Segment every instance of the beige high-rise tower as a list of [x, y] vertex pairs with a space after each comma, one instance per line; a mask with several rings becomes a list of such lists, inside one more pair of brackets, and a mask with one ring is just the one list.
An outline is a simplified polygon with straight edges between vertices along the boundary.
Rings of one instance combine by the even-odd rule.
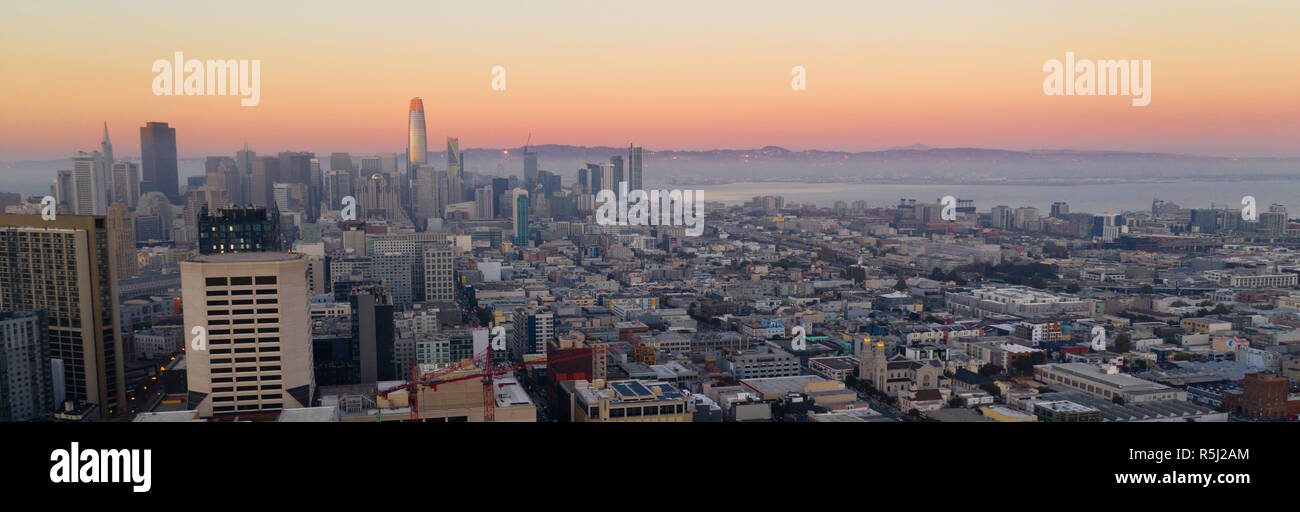
[[[201, 417], [228, 416], [274, 412], [284, 409], [310, 406], [315, 387], [308, 311], [307, 260], [303, 254], [272, 252], [245, 252], [202, 255], [180, 264], [185, 328], [188, 337], [186, 350], [189, 404]], [[206, 334], [206, 346], [196, 346], [195, 337]]]
[[115, 202], [108, 207], [108, 214], [106, 218], [111, 254], [115, 260], [117, 271], [117, 280], [136, 276], [138, 267], [133, 217], [129, 212], [126, 204]]
[[126, 348], [122, 344], [115, 261], [111, 254], [110, 231], [103, 216], [58, 215], [56, 219], [45, 220], [39, 215], [0, 214], [0, 310], [47, 311], [49, 322], [50, 358], [63, 360], [66, 399], [98, 405], [100, 417], [123, 415], [126, 401], [124, 360]]

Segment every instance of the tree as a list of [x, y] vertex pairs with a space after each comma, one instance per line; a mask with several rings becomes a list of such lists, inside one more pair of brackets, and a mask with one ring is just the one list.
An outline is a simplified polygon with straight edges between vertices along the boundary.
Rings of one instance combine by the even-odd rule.
[[1223, 315], [1231, 313], [1231, 310], [1223, 304], [1219, 304], [1213, 309], [1213, 313], [1219, 315]]
[[920, 418], [921, 414], [919, 410], [914, 408], [912, 408], [907, 413], [910, 417], [915, 418]]
[[1187, 361], [1191, 359], [1191, 354], [1184, 352], [1178, 352], [1171, 357], [1175, 361]]
[[930, 280], [940, 281], [944, 281], [945, 277], [944, 273], [940, 267], [934, 267], [930, 276]]
[[1126, 353], [1132, 350], [1132, 344], [1130, 335], [1126, 333], [1119, 333], [1114, 340], [1114, 350], [1119, 353]]
[[1112, 400], [1112, 402], [1118, 405], [1123, 405], [1125, 402], [1124, 398], [1120, 395], [1115, 395]]
[[1002, 393], [1000, 387], [993, 381], [989, 381], [981, 384], [980, 388], [988, 393], [992, 396], [996, 397], [1001, 396]]
[[995, 364], [990, 363], [985, 365], [980, 368], [978, 373], [983, 376], [987, 377], [991, 377], [1002, 373], [1002, 368]]
[[1072, 282], [1067, 285], [1066, 290], [1067, 292], [1072, 294], [1079, 293], [1081, 290], [1080, 284]]
[[893, 288], [898, 291], [908, 291], [908, 286], [904, 278], [899, 277], [896, 283]]
[[953, 396], [948, 402], [948, 406], [951, 408], [957, 408], [964, 407], [964, 400], [958, 396]]

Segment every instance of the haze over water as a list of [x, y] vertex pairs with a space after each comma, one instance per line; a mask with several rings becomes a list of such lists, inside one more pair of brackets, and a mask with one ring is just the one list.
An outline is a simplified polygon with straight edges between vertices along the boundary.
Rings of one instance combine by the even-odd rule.
[[915, 199], [919, 202], [935, 202], [944, 195], [973, 200], [978, 211], [985, 212], [997, 205], [1037, 207], [1045, 217], [1054, 201], [1066, 201], [1071, 212], [1102, 213], [1119, 213], [1123, 211], [1149, 211], [1153, 199], [1171, 201], [1185, 208], [1209, 208], [1213, 202], [1216, 207], [1240, 208], [1241, 196], [1253, 195], [1262, 210], [1275, 203], [1286, 205], [1289, 212], [1300, 209], [1300, 181], [1277, 180], [1247, 182], [1193, 181], [1054, 186], [1010, 185], [966, 185], [954, 186], [911, 184], [804, 183], [779, 182], [747, 183], [688, 187], [705, 191], [706, 200], [728, 203], [746, 202], [755, 196], [772, 195], [784, 196], [787, 203], [813, 203], [822, 207], [831, 207], [839, 199], [851, 205], [854, 200], [866, 200], [870, 208], [894, 205], [902, 198]]

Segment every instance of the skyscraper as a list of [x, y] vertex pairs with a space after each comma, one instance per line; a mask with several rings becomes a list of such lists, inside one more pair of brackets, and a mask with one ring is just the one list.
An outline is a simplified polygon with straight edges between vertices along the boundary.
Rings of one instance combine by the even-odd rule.
[[475, 214], [475, 219], [482, 220], [488, 220], [494, 218], [494, 208], [493, 189], [491, 185], [479, 187], [474, 189]]
[[60, 207], [58, 211], [61, 213], [71, 213], [75, 211], [75, 180], [73, 174], [73, 170], [59, 170], [53, 185], [53, 192]]
[[536, 152], [524, 150], [524, 167], [525, 189], [532, 192], [537, 184], [537, 175], [539, 170], [538, 161], [538, 156]]
[[109, 206], [106, 218], [111, 255], [116, 259], [117, 278], [122, 279], [135, 276], [137, 272], [137, 262], [136, 241], [133, 217], [125, 204], [118, 202]]
[[150, 122], [140, 129], [142, 181], [147, 182], [148, 186], [142, 186], [142, 192], [160, 191], [174, 204], [183, 204], [179, 191], [177, 149], [175, 129], [162, 122]]
[[0, 311], [47, 311], [49, 323], [50, 358], [62, 360], [66, 399], [98, 405], [101, 417], [121, 415], [125, 409], [124, 347], [122, 343], [115, 260], [110, 253], [110, 233], [104, 217], [61, 215], [49, 221], [34, 215], [0, 214]]
[[43, 417], [55, 410], [54, 394], [48, 333], [48, 321], [45, 311], [27, 312], [2, 311], [0, 315], [0, 379], [4, 392], [0, 393], [0, 422], [27, 421]]
[[237, 166], [241, 174], [246, 176], [252, 172], [252, 160], [257, 156], [255, 152], [248, 149], [247, 144], [245, 144], [243, 150], [237, 151], [235, 159]]
[[250, 202], [257, 206], [270, 206], [272, 202], [273, 184], [281, 182], [280, 163], [279, 158], [267, 156], [263, 157], [252, 157], [252, 172], [250, 178], [251, 186], [249, 192]]
[[112, 201], [112, 168], [114, 161], [113, 148], [109, 137], [106, 123], [104, 123], [104, 137], [101, 143], [100, 151], [96, 154], [97, 158], [94, 177], [96, 202], [97, 207], [96, 214], [103, 215], [107, 213], [108, 206]]
[[525, 189], [515, 188], [510, 193], [510, 206], [512, 214], [512, 234], [513, 240], [516, 245], [526, 245], [530, 237], [529, 228], [529, 221], [530, 209], [529, 194]]
[[493, 207], [494, 217], [504, 217], [509, 213], [504, 211], [502, 205], [506, 204], [503, 196], [509, 188], [509, 178], [493, 178], [491, 182], [492, 189]]
[[433, 166], [425, 164], [417, 164], [411, 169], [412, 209], [414, 213], [414, 223], [423, 229], [429, 218], [440, 217], [442, 206], [439, 202], [439, 187], [438, 174]]
[[[186, 350], [189, 403], [201, 417], [272, 411], [310, 406], [314, 390], [313, 357], [309, 326], [306, 256], [294, 252], [203, 254], [180, 264], [185, 333], [202, 326], [207, 332], [207, 346], [202, 351], [190, 345]], [[256, 305], [237, 305], [255, 299]]]
[[[618, 179], [614, 172], [614, 168], [613, 164], [607, 163], [601, 163], [599, 166], [601, 179], [600, 182], [600, 189], [605, 190], [609, 190], [617, 194], [619, 191]], [[628, 190], [632, 190], [630, 186]]]
[[419, 164], [427, 164], [427, 141], [424, 111], [421, 97], [411, 98], [409, 109], [408, 142], [408, 169]]
[[[617, 192], [619, 189], [619, 183], [626, 181], [628, 181], [624, 168], [624, 160], [622, 156], [616, 155], [610, 158], [610, 163], [613, 167], [613, 182], [612, 190]], [[636, 190], [632, 188], [629, 183], [629, 190]]]
[[[71, 211], [77, 215], [96, 215], [98, 205], [96, 201], [97, 193], [97, 186], [103, 183], [96, 183], [95, 177], [99, 162], [97, 156], [81, 151], [73, 159], [72, 177], [73, 181], [73, 200]], [[106, 214], [106, 205], [103, 205], [105, 209]]]
[[444, 204], [460, 203], [463, 199], [463, 186], [464, 174], [462, 158], [463, 154], [459, 149], [459, 143], [457, 138], [447, 137], [447, 152], [448, 196]]
[[111, 202], [118, 202], [126, 204], [130, 208], [136, 208], [140, 193], [139, 166], [134, 163], [124, 161], [113, 164], [112, 173], [112, 193]]
[[365, 383], [396, 379], [398, 375], [394, 346], [395, 337], [394, 314], [394, 303], [383, 286], [369, 285], [355, 287], [349, 298], [351, 319], [351, 332], [359, 363], [359, 374], [360, 382]]
[[[593, 194], [597, 193], [601, 190], [607, 188], [606, 184], [602, 183], [602, 168], [601, 164], [587, 163], [586, 166], [589, 178], [588, 191]], [[616, 185], [611, 190], [617, 190]]]
[[629, 183], [629, 190], [644, 190], [643, 185], [643, 150], [641, 146], [637, 144], [631, 144], [629, 149], [628, 170], [626, 176]]

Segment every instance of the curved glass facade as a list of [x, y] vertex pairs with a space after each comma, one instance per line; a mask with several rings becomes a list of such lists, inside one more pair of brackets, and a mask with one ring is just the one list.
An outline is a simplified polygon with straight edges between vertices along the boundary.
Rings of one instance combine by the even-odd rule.
[[408, 134], [409, 138], [408, 143], [408, 165], [421, 164], [427, 164], [427, 144], [426, 129], [422, 99], [417, 97], [412, 99], [410, 103]]

